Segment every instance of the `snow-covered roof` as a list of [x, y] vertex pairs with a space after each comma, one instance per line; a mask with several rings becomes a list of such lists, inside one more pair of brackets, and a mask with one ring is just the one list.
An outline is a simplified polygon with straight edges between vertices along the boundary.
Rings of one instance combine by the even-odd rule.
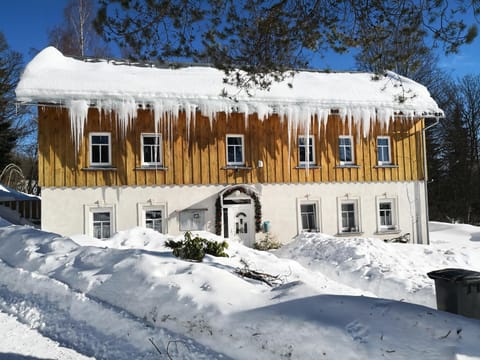
[[[224, 82], [225, 73], [212, 67], [192, 66], [177, 69], [120, 64], [105, 60], [87, 61], [66, 57], [53, 47], [48, 47], [39, 53], [27, 66], [16, 89], [17, 101], [25, 103], [48, 103], [59, 104], [68, 108], [76, 138], [80, 139], [89, 106], [93, 106], [106, 111], [114, 111], [118, 119], [125, 124], [136, 117], [139, 105], [149, 105], [155, 114], [155, 124], [165, 112], [176, 117], [181, 109], [186, 112], [188, 121], [198, 111], [212, 119], [217, 112], [238, 112], [248, 114], [257, 113], [260, 118], [276, 113], [291, 123], [293, 128], [315, 116], [325, 122], [332, 108], [338, 110], [340, 115], [362, 122], [367, 132], [372, 119], [388, 122], [396, 112], [410, 118], [415, 118], [443, 114], [424, 86], [391, 72], [379, 78], [370, 73], [352, 72], [329, 72], [303, 71], [297, 72], [294, 77], [281, 82], [274, 82], [269, 90], [258, 89], [249, 94]], [[226, 97], [225, 93], [235, 97]]]
[[0, 201], [29, 201], [40, 200], [40, 197], [33, 195], [20, 192], [4, 185], [0, 184]]
[[[390, 73], [378, 80], [373, 80], [373, 75], [369, 73], [349, 73], [303, 71], [299, 72], [291, 79], [273, 84], [270, 90], [258, 90], [250, 96], [223, 82], [225, 75], [221, 70], [210, 67], [193, 66], [175, 69], [126, 65], [116, 65], [109, 61], [88, 62], [63, 56], [56, 48], [48, 47], [38, 54], [27, 66], [16, 89], [17, 99], [21, 102], [42, 102], [65, 103], [71, 100], [87, 100], [94, 103], [101, 102], [119, 102], [153, 103], [161, 102], [179, 105], [189, 105], [201, 109], [209, 105], [221, 109], [234, 107], [251, 112], [262, 112], [263, 107], [268, 112], [295, 105], [309, 107], [313, 110], [317, 107], [329, 109], [339, 109], [371, 108], [400, 111], [410, 114], [413, 110], [417, 115], [439, 113], [441, 111], [425, 87], [409, 79]], [[223, 96], [224, 90], [235, 95], [235, 101]], [[402, 103], [398, 99], [402, 96], [406, 98]]]

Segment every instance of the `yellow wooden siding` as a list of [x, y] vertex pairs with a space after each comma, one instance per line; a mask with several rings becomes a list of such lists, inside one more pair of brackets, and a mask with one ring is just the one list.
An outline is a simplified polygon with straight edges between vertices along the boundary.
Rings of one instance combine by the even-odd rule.
[[[141, 167], [141, 133], [155, 133], [153, 114], [150, 110], [139, 110], [137, 118], [127, 128], [125, 132], [119, 129], [115, 116], [91, 108], [81, 144], [78, 149], [74, 146], [67, 110], [51, 107], [39, 107], [39, 182], [45, 187], [120, 186], [126, 185], [135, 186], [175, 184], [211, 184], [266, 183], [395, 181], [419, 180], [423, 178], [423, 147], [422, 130], [423, 122], [400, 119], [392, 120], [387, 128], [386, 124], [374, 123], [367, 137], [363, 137], [363, 128], [357, 129], [354, 123], [331, 114], [327, 124], [312, 120], [309, 132], [313, 135], [316, 167], [307, 169], [299, 167], [298, 136], [307, 135], [306, 129], [295, 129], [289, 137], [287, 121], [283, 121], [276, 115], [260, 121], [255, 115], [234, 114], [228, 115], [221, 113], [211, 123], [208, 117], [198, 114], [188, 127], [185, 114], [180, 112], [178, 119], [166, 117], [160, 122], [159, 131], [162, 136], [163, 167], [155, 169]], [[89, 136], [90, 132], [110, 132], [112, 143], [112, 169], [94, 169], [90, 167], [89, 150]], [[226, 167], [226, 138], [228, 134], [244, 135], [245, 168], [232, 169]], [[355, 167], [339, 167], [338, 138], [341, 134], [353, 136]], [[392, 167], [377, 167], [377, 136], [390, 136]], [[258, 167], [260, 160], [264, 167]]]

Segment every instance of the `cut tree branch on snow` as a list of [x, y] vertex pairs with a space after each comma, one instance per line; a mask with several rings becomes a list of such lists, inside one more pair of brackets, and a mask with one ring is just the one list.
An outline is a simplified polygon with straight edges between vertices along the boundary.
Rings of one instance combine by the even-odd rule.
[[237, 268], [234, 272], [240, 276], [263, 282], [271, 287], [276, 286], [284, 282], [280, 279], [280, 275], [273, 275], [265, 273], [250, 269], [249, 265], [242, 258], [241, 262], [244, 266], [244, 268]]

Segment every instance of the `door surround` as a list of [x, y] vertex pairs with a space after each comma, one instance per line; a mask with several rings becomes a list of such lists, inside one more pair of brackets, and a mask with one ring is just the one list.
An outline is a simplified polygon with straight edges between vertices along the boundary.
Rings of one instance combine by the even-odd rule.
[[254, 237], [255, 233], [262, 231], [261, 208], [258, 192], [250, 186], [244, 185], [234, 185], [226, 188], [220, 192], [216, 202], [216, 215], [215, 226], [216, 234], [221, 236], [228, 237], [228, 229], [225, 228], [225, 223], [228, 222], [226, 216], [228, 216], [228, 209], [240, 206], [248, 206], [250, 203], [250, 215], [252, 218], [251, 224], [252, 229], [251, 233], [253, 237], [251, 241], [253, 246]]

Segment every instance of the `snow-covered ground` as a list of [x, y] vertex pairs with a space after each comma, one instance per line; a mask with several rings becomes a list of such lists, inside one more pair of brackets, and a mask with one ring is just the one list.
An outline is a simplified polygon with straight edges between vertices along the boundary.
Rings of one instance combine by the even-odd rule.
[[[259, 252], [233, 242], [229, 243], [228, 258], [207, 257], [200, 263], [176, 259], [164, 244], [168, 237], [146, 229], [136, 228], [116, 234], [112, 239], [102, 241], [78, 235], [71, 239], [25, 227], [10, 225], [0, 219], [0, 333], [0, 358], [29, 359], [186, 359], [480, 359], [480, 321], [435, 310], [434, 282], [425, 275], [429, 271], [449, 267], [457, 267], [480, 271], [480, 228], [470, 226], [430, 223], [432, 246], [386, 243], [379, 240], [334, 238], [320, 234], [303, 234], [276, 252]], [[241, 277], [235, 271], [246, 268], [275, 276], [270, 286], [263, 282]], [[197, 233], [209, 239], [223, 240], [209, 233]]]

